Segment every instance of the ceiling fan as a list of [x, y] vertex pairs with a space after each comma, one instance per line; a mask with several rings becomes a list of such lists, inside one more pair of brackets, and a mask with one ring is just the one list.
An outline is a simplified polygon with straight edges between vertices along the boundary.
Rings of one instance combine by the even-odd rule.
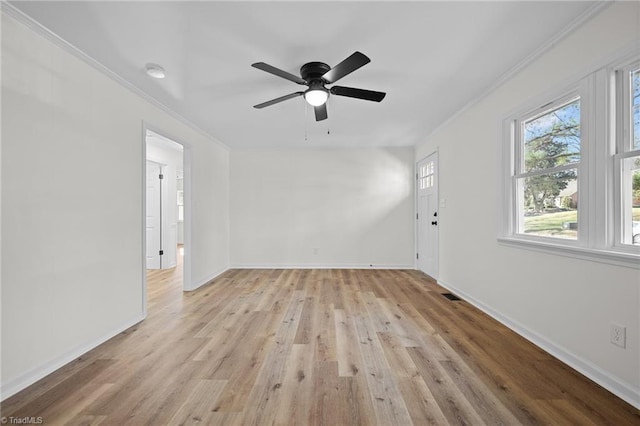
[[382, 101], [387, 93], [341, 86], [324, 87], [328, 84], [332, 84], [370, 62], [369, 57], [357, 51], [332, 68], [323, 62], [310, 62], [303, 65], [300, 70], [301, 77], [292, 74], [262, 62], [251, 64], [256, 68], [296, 83], [308, 86], [308, 90], [295, 92], [254, 106], [259, 109], [273, 105], [280, 102], [300, 96], [304, 96], [306, 101], [314, 107], [316, 122], [327, 118], [326, 102], [330, 94], [378, 102]]

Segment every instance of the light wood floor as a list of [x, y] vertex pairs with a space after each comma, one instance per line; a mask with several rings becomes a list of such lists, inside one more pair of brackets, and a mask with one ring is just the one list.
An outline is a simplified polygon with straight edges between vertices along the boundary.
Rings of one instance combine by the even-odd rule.
[[415, 271], [347, 270], [231, 270], [196, 292], [181, 293], [181, 269], [149, 273], [149, 318], [2, 403], [2, 416], [42, 416], [46, 424], [156, 425], [175, 424], [228, 425], [279, 424], [314, 425], [394, 425], [459, 424], [640, 425], [640, 412], [462, 301], [449, 301], [440, 294], [445, 291], [423, 274]]

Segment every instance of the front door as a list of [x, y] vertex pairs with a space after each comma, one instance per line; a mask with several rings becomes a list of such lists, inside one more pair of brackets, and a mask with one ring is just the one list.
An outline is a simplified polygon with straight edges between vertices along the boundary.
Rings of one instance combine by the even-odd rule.
[[438, 168], [437, 153], [434, 153], [417, 164], [417, 217], [417, 268], [437, 280], [438, 274], [438, 231], [439, 227], [438, 206]]

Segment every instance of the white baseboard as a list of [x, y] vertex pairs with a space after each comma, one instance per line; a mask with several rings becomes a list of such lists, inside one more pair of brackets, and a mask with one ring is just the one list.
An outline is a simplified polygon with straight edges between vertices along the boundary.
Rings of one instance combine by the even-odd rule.
[[224, 268], [214, 273], [213, 273], [206, 277], [193, 282], [193, 285], [188, 288], [183, 289], [186, 291], [193, 291], [208, 283], [219, 276], [226, 272], [232, 268]]
[[232, 265], [229, 269], [392, 269], [396, 270], [401, 269], [408, 269], [413, 270], [415, 269], [414, 265], [409, 264], [403, 265], [391, 265], [377, 264], [373, 265], [367, 264], [290, 264], [274, 264], [270, 263], [268, 264], [240, 264]]
[[74, 360], [122, 332], [138, 323], [144, 319], [144, 315], [141, 315], [123, 324], [110, 332], [91, 342], [76, 348], [48, 362], [30, 370], [23, 374], [0, 385], [0, 402], [22, 390]]
[[520, 323], [502, 314], [460, 289], [439, 280], [438, 284], [460, 297], [507, 327], [553, 356], [603, 387], [630, 404], [639, 409], [640, 409], [640, 389], [622, 381], [618, 378], [613, 376], [594, 364], [570, 352], [554, 343], [543, 336], [529, 329]]

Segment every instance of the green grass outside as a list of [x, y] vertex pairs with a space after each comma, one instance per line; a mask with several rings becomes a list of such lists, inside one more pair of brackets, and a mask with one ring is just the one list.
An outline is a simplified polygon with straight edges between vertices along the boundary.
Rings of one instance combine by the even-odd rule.
[[528, 234], [569, 238], [577, 238], [577, 230], [565, 229], [563, 228], [563, 224], [567, 222], [577, 222], [577, 213], [576, 209], [571, 211], [567, 211], [550, 213], [545, 213], [538, 216], [530, 216], [524, 218], [524, 232]]
[[[536, 235], [550, 236], [566, 238], [577, 238], [577, 230], [564, 229], [562, 225], [566, 222], [577, 222], [577, 210], [560, 212], [547, 213], [537, 216], [524, 217], [524, 232], [529, 234]], [[640, 207], [634, 207], [632, 215], [634, 221], [640, 221]]]

